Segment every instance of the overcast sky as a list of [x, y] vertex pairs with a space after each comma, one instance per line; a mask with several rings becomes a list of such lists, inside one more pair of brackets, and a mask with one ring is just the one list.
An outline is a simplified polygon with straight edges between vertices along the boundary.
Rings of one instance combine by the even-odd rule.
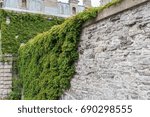
[[[91, 0], [92, 2], [92, 6], [99, 6], [99, 1], [101, 0]], [[59, 0], [57, 1], [67, 2], [70, 0]], [[81, 4], [83, 4], [83, 0], [78, 0], [81, 2], [79, 4], [83, 5]]]

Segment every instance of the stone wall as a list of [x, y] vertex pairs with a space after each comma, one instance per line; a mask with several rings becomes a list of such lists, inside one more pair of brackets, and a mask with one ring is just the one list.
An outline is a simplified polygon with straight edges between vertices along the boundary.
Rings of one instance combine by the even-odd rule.
[[11, 91], [12, 85], [12, 56], [9, 55], [5, 56], [4, 56], [3, 60], [4, 58], [5, 62], [4, 61], [0, 61], [0, 99], [6, 99]]
[[81, 41], [79, 45], [79, 60], [76, 64], [76, 73], [74, 77], [71, 82], [71, 87], [62, 97], [62, 99], [77, 99], [79, 100], [88, 99], [112, 100], [117, 99], [121, 100], [140, 99], [150, 99], [150, 0], [124, 0], [124, 2], [116, 6], [110, 8], [99, 14], [97, 18], [85, 24], [84, 28], [82, 32]]

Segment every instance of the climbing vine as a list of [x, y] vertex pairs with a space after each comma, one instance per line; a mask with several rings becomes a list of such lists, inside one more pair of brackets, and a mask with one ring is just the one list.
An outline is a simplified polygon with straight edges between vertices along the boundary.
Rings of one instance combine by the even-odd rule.
[[77, 15], [67, 19], [65, 22], [60, 25], [54, 26], [48, 31], [38, 35], [32, 39], [28, 41], [25, 45], [21, 46], [19, 50], [19, 61], [18, 65], [19, 69], [19, 78], [21, 82], [22, 86], [20, 92], [20, 93], [23, 92], [23, 95], [24, 99], [31, 99], [42, 100], [49, 99], [47, 100], [55, 99], [59, 99], [63, 92], [70, 87], [70, 81], [73, 76], [75, 72], [75, 68], [74, 64], [78, 59], [78, 52], [77, 50], [81, 32], [82, 26], [85, 22], [97, 16], [97, 13], [103, 10], [104, 9], [109, 7], [122, 1], [123, 0], [113, 0], [112, 2], [102, 7], [98, 8], [96, 8], [88, 9], [81, 13], [77, 14]]
[[63, 22], [63, 20], [64, 19], [55, 17], [42, 15], [38, 14], [23, 13], [9, 12], [11, 11], [0, 10], [0, 28], [2, 31], [2, 52], [5, 54], [17, 54], [20, 46], [20, 44], [26, 43], [27, 41], [35, 36], [40, 33], [44, 32], [48, 30], [53, 26], [59, 24]]
[[[5, 54], [12, 54], [14, 58], [13, 59], [13, 73], [16, 72], [15, 74], [16, 74], [18, 74], [18, 60], [17, 62], [18, 56], [18, 50], [20, 46], [20, 45], [25, 43], [32, 38], [38, 34], [46, 31], [50, 29], [51, 29], [52, 26], [59, 24], [61, 24], [64, 20], [63, 18], [59, 18], [51, 16], [42, 15], [38, 14], [24, 13], [20, 13], [2, 10], [0, 10], [0, 29], [2, 33], [0, 41], [2, 42], [2, 53]], [[21, 88], [22, 84], [20, 78], [18, 79], [17, 80], [16, 75], [15, 76], [15, 78], [13, 78], [13, 84], [12, 93], [11, 93], [9, 98], [12, 99], [20, 99], [21, 95]], [[3, 58], [2, 57], [1, 61], [10, 61]], [[1, 55], [1, 51], [0, 49], [0, 53]]]

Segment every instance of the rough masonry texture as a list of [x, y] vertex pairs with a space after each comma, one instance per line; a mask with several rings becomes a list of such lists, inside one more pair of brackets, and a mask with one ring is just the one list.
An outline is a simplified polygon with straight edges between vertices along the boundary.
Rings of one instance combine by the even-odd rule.
[[[85, 99], [92, 99], [109, 100], [120, 99], [118, 100], [138, 99], [145, 100], [150, 99], [150, 0], [141, 0], [140, 4], [129, 9], [124, 10], [115, 14], [95, 22], [95, 21], [90, 22], [90, 24], [85, 26], [82, 32], [81, 41], [79, 45], [79, 52], [80, 54], [78, 62], [76, 64], [76, 73], [74, 77], [71, 82], [71, 86], [70, 90], [66, 91], [64, 95], [63, 95], [61, 99], [78, 99], [76, 100]], [[136, 1], [131, 0], [132, 3]], [[124, 1], [130, 1], [126, 0]]]
[[4, 59], [9, 61], [4, 61], [6, 62], [2, 61], [0, 63], [0, 99], [6, 99], [11, 91], [12, 85], [12, 59], [11, 61], [12, 57], [13, 56], [8, 55], [3, 57], [5, 58]]

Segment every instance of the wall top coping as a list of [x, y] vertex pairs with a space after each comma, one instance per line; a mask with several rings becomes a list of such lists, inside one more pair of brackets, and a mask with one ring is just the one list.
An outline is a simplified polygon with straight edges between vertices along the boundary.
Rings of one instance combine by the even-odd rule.
[[96, 18], [87, 22], [83, 25], [83, 29], [84, 28], [95, 23], [99, 22], [99, 21], [111, 16], [124, 11], [136, 6], [146, 2], [150, 1], [150, 0], [123, 0], [122, 2], [112, 6], [106, 9], [105, 9], [101, 12], [100, 12]]

